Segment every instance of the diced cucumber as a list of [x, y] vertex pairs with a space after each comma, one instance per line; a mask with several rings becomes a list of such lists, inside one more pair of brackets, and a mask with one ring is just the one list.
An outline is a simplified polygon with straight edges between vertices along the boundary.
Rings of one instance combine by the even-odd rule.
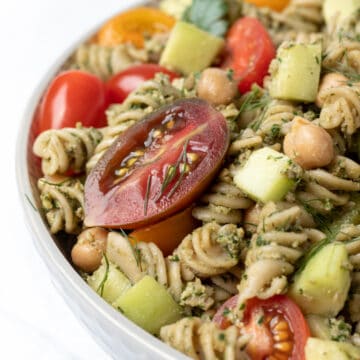
[[113, 305], [126, 316], [144, 329], [152, 334], [158, 334], [162, 326], [175, 322], [181, 318], [181, 308], [173, 299], [166, 289], [153, 278], [149, 276], [146, 276], [123, 295], [119, 297]]
[[251, 198], [265, 203], [271, 201], [279, 201], [294, 187], [295, 183], [294, 179], [290, 179], [287, 173], [292, 165], [291, 159], [285, 155], [270, 148], [265, 147], [252, 153], [244, 165], [244, 166], [237, 170], [234, 176], [234, 183]]
[[288, 293], [301, 308], [305, 314], [314, 314], [326, 316], [336, 316], [343, 307], [347, 297], [351, 282], [350, 271], [351, 267], [349, 263], [348, 254], [345, 245], [340, 243], [332, 243], [324, 246], [310, 258], [303, 269], [295, 277], [295, 279]]
[[108, 261], [104, 258], [101, 265], [91, 276], [86, 279], [91, 288], [98, 292], [107, 302], [111, 303], [114, 301], [131, 287], [131, 284], [127, 277], [112, 263]]
[[285, 47], [280, 47], [278, 51], [276, 60], [278, 63], [277, 69], [272, 71], [272, 78], [270, 86], [270, 95], [275, 98], [289, 100], [308, 102], [314, 102], [317, 95], [320, 77], [321, 63], [321, 44], [302, 44], [292, 43]]
[[325, 20], [327, 24], [331, 23], [335, 19], [340, 22], [360, 8], [360, 0], [325, 0], [323, 4], [323, 13]]
[[224, 45], [224, 40], [214, 36], [194, 26], [194, 25], [183, 22], [178, 22], [172, 30], [170, 37], [164, 50], [160, 61], [160, 65], [164, 66], [187, 75], [191, 73], [200, 71], [208, 67], [213, 61]]
[[306, 360], [360, 360], [360, 349], [348, 343], [344, 343], [332, 341], [328, 341], [315, 338], [310, 337], [312, 338], [308, 338], [305, 348], [305, 356]]

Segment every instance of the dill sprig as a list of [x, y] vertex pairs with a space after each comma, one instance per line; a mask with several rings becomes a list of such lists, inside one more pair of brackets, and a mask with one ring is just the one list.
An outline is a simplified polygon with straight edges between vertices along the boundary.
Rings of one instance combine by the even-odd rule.
[[180, 185], [186, 172], [187, 160], [187, 148], [189, 141], [187, 139], [184, 145], [182, 153], [179, 159], [181, 159], [178, 166], [180, 166], [181, 161], [182, 159], [183, 166], [181, 170], [180, 175], [177, 181], [174, 186], [171, 190], [168, 195], [168, 199], [169, 197], [170, 199]]
[[327, 236], [326, 238], [319, 242], [314, 244], [309, 250], [306, 254], [306, 255], [301, 258], [296, 274], [298, 274], [303, 271], [309, 261], [325, 246], [330, 243], [330, 240]]
[[102, 298], [103, 295], [104, 287], [108, 277], [110, 265], [106, 255], [104, 254], [103, 256], [105, 261], [105, 265], [106, 267], [104, 276], [102, 280], [97, 289], [97, 293], [99, 293]]
[[178, 159], [175, 164], [169, 165], [166, 170], [166, 172], [160, 191], [156, 197], [155, 202], [159, 200], [163, 195], [168, 187], [175, 177], [181, 163], [183, 162], [183, 168], [181, 169], [179, 178], [174, 187], [168, 194], [168, 198], [170, 198], [180, 184], [185, 173], [187, 162], [187, 148], [189, 141], [190, 140], [186, 140], [182, 151]]
[[133, 245], [130, 239], [137, 241], [132, 237], [130, 236], [121, 228], [119, 230], [121, 234], [127, 241], [132, 250], [133, 254], [137, 264], [141, 270], [140, 252], [140, 249], [138, 249], [137, 244]]
[[38, 212], [38, 210], [34, 204], [31, 200], [29, 196], [26, 194], [24, 194], [26, 199], [30, 205], [33, 209], [34, 211]]
[[149, 197], [150, 193], [150, 189], [151, 185], [152, 175], [151, 175], [148, 177], [146, 191], [144, 202], [144, 216], [148, 215], [147, 214], [148, 206]]
[[334, 67], [323, 67], [324, 72], [327, 73], [333, 73], [333, 72], [337, 73], [341, 72], [344, 76], [348, 78], [350, 80], [346, 83], [343, 85], [347, 84], [351, 86], [352, 83], [355, 83], [360, 81], [360, 74], [355, 71], [350, 69], [339, 62], [336, 63], [338, 64]]
[[[304, 208], [306, 211], [306, 212], [310, 214], [314, 220], [317, 226], [321, 229], [325, 230], [329, 233], [331, 233], [331, 231], [328, 225], [328, 218], [324, 215], [317, 212], [315, 208], [314, 208], [307, 202], [302, 201], [301, 203]], [[318, 200], [314, 199], [310, 201], [316, 201]]]

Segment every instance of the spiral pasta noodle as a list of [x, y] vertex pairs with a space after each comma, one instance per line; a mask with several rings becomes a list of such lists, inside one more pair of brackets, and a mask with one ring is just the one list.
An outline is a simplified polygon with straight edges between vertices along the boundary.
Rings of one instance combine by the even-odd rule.
[[48, 130], [41, 133], [36, 139], [33, 146], [33, 152], [38, 156], [42, 158], [42, 170], [44, 174], [49, 176], [57, 174], [64, 174], [70, 170], [79, 173], [85, 170], [85, 165], [88, 160], [94, 153], [96, 147], [102, 138], [102, 134], [99, 130], [92, 128], [85, 128], [79, 127], [77, 128], [65, 128], [57, 130]]
[[339, 128], [342, 132], [348, 135], [353, 135], [360, 126], [360, 87], [356, 84], [346, 84], [334, 88], [330, 88], [320, 91], [318, 95], [324, 102], [320, 115], [319, 124], [326, 129], [335, 129]]
[[360, 190], [360, 183], [351, 179], [352, 174], [350, 171], [349, 174], [350, 178], [348, 179], [334, 175], [323, 169], [318, 169], [314, 170], [310, 170], [305, 173], [304, 178], [305, 182], [304, 189], [300, 189], [295, 193], [300, 202], [313, 209], [320, 214], [325, 214], [330, 212], [335, 207], [345, 205], [349, 200], [349, 192], [355, 192]]
[[200, 199], [201, 204], [200, 204], [194, 208], [192, 213], [195, 218], [204, 222], [209, 222], [214, 221], [220, 224], [237, 224], [241, 222], [242, 218], [241, 210], [249, 208], [254, 203], [249, 199], [248, 199], [234, 183], [228, 169], [224, 169], [220, 174], [218, 179], [210, 189], [211, 190]]
[[160, 338], [166, 343], [190, 357], [199, 360], [211, 359], [238, 360], [244, 360], [249, 358], [242, 350], [248, 341], [248, 337], [240, 335], [240, 330], [235, 326], [231, 326], [224, 330], [220, 330], [216, 324], [210, 321], [203, 322], [200, 318], [192, 317], [194, 318], [184, 318], [173, 324], [162, 327], [160, 333]]
[[81, 229], [84, 218], [84, 188], [82, 183], [77, 179], [72, 179], [66, 178], [60, 179], [48, 178], [40, 178], [38, 181], [38, 187], [40, 194], [41, 205], [50, 228], [51, 233], [55, 234], [62, 230], [70, 234], [77, 234]]
[[283, 21], [288, 21], [294, 29], [310, 33], [319, 31], [323, 22], [322, 11], [322, 6], [323, 0], [291, 0], [289, 5], [285, 8], [282, 14], [285, 20]]
[[87, 71], [92, 73], [105, 80], [111, 76], [133, 65], [150, 62], [157, 62], [159, 59], [168, 37], [168, 34], [156, 34], [145, 41], [144, 49], [139, 49], [130, 43], [120, 44], [113, 47], [108, 47], [93, 43], [81, 45], [76, 51], [71, 60], [69, 67]]
[[243, 2], [243, 15], [257, 18], [266, 27], [270, 34], [275, 45], [278, 46], [285, 41], [294, 40], [299, 36], [299, 32], [303, 36], [308, 33], [315, 33], [319, 32], [323, 22], [322, 15], [322, 0], [292, 0], [288, 6], [280, 13], [274, 11], [268, 8], [259, 7]]
[[[179, 302], [186, 297], [189, 290], [183, 295], [183, 291], [186, 283], [191, 282], [190, 287], [196, 287], [204, 295], [200, 300], [204, 300], [202, 307], [206, 308], [205, 301], [211, 301], [210, 306], [215, 302], [228, 297], [234, 294], [234, 285], [237, 281], [239, 272], [234, 268], [237, 264], [239, 255], [244, 245], [242, 241], [243, 231], [232, 224], [221, 227], [217, 224], [211, 223], [195, 230], [185, 238], [173, 255], [165, 258], [160, 250], [155, 244], [139, 242], [133, 247], [124, 236], [114, 233], [109, 233], [107, 254], [110, 260], [116, 264], [132, 282], [137, 282], [146, 274], [154, 277], [161, 284], [168, 288], [175, 300]], [[203, 279], [210, 278], [210, 285], [203, 288], [203, 284], [197, 281], [197, 277]], [[183, 301], [185, 305], [190, 305], [190, 301]], [[214, 276], [214, 286], [211, 285]], [[210, 296], [213, 300], [207, 300]]]
[[250, 248], [247, 253], [245, 262], [246, 268], [242, 279], [238, 287], [239, 295], [239, 314], [241, 318], [241, 312], [247, 299], [254, 297], [265, 299], [277, 294], [284, 292], [287, 286], [287, 276], [293, 273], [295, 264], [299, 258], [303, 255], [305, 247], [308, 245], [308, 236], [306, 231], [299, 230], [299, 220], [301, 213], [300, 207], [295, 205], [284, 209], [279, 209], [272, 203], [268, 203], [263, 208], [260, 215], [260, 221], [256, 232], [251, 239]]
[[176, 88], [172, 86], [167, 75], [157, 74], [154, 79], [149, 80], [140, 85], [136, 90], [129, 94], [124, 103], [112, 105], [107, 111], [107, 118], [109, 126], [103, 129], [104, 136], [102, 140], [98, 145], [95, 150], [94, 156], [91, 157], [86, 165], [87, 171], [91, 170], [106, 151], [120, 134], [139, 121], [146, 115], [151, 113], [160, 107], [169, 103], [181, 97], [181, 93]]

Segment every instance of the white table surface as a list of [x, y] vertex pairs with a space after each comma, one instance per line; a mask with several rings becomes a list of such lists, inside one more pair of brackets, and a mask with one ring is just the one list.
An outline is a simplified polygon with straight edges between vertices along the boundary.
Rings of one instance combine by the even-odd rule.
[[1, 148], [0, 207], [0, 280], [0, 359], [91, 359], [104, 360], [109, 358], [97, 344], [88, 332], [78, 321], [64, 302], [53, 286], [46, 268], [37, 254], [25, 224], [15, 182], [15, 144], [20, 120], [26, 104], [33, 90], [47, 69], [66, 48], [86, 31], [104, 19], [136, 1], [116, 0], [97, 1], [93, 0], [0, 0], [0, 109], [2, 132], [0, 143]]

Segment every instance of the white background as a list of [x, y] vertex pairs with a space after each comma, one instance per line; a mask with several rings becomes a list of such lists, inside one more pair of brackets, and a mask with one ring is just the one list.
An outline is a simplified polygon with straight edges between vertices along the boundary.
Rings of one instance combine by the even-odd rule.
[[1, 121], [0, 212], [0, 359], [33, 359], [42, 360], [71, 359], [104, 360], [109, 358], [77, 320], [54, 289], [46, 269], [34, 248], [25, 224], [15, 182], [15, 143], [20, 121], [26, 104], [32, 92], [43, 75], [60, 54], [86, 31], [109, 16], [136, 1], [116, 0], [60, 0], [0, 0], [0, 109]]

